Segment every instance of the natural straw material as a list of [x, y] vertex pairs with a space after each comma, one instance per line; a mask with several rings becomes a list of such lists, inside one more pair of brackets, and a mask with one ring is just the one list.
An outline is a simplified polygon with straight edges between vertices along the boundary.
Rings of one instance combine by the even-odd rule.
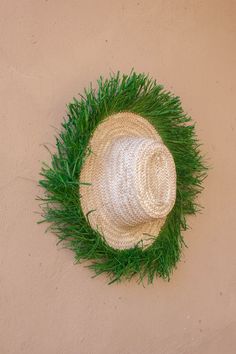
[[96, 129], [89, 143], [90, 153], [85, 162], [81, 172], [80, 179], [82, 183], [80, 188], [81, 204], [84, 214], [87, 215], [91, 226], [102, 234], [109, 245], [116, 249], [128, 249], [135, 246], [146, 247], [153, 243], [165, 221], [175, 202], [176, 188], [176, 177], [174, 161], [169, 151], [164, 145], [160, 136], [151, 124], [139, 115], [128, 112], [123, 112], [108, 117]]

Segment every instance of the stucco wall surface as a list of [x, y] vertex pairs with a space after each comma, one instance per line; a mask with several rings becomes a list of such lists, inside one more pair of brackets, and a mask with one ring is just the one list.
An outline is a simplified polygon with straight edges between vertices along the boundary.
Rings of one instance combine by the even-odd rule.
[[[180, 0], [176, 1], [162, 0], [93, 1], [31, 0], [0, 0], [0, 170], [0, 285], [0, 354], [236, 354], [236, 264], [235, 253], [236, 245], [235, 188], [236, 116], [235, 104], [236, 86], [236, 2], [232, 0]], [[43, 144], [54, 144], [55, 127], [59, 128], [68, 102], [101, 74], [106, 76], [112, 71], [130, 72], [132, 66], [137, 71], [148, 72], [181, 98], [185, 109], [197, 123], [196, 128], [203, 145], [202, 149], [212, 167], [205, 182], [205, 190], [199, 201], [206, 207], [201, 215], [189, 220], [191, 227], [184, 235], [188, 247], [170, 282], [159, 280], [144, 288], [134, 281], [108, 286], [105, 277], [91, 279], [91, 272], [81, 265], [74, 265], [72, 252], [56, 246], [56, 237], [49, 233], [44, 235], [46, 225], [37, 225], [39, 207], [34, 197], [42, 192], [37, 185], [41, 161], [51, 159]]]

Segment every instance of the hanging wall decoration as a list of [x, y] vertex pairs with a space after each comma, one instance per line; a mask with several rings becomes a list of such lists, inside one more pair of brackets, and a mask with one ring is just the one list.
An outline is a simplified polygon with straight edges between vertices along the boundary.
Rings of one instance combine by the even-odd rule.
[[51, 165], [44, 164], [41, 173], [40, 185], [45, 189], [45, 195], [42, 199], [43, 220], [50, 223], [50, 228], [68, 248], [72, 249], [78, 262], [85, 260], [89, 261], [89, 266], [97, 275], [107, 273], [111, 283], [125, 278], [130, 279], [136, 274], [141, 281], [146, 278], [151, 283], [156, 276], [168, 279], [180, 258], [184, 243], [182, 232], [187, 229], [186, 216], [196, 213], [199, 209], [196, 198], [202, 188], [202, 183], [207, 170], [200, 152], [194, 126], [191, 122], [191, 118], [183, 112], [179, 98], [164, 90], [162, 86], [145, 74], [137, 74], [133, 70], [129, 76], [118, 73], [105, 80], [100, 76], [95, 90], [91, 85], [79, 99], [75, 98], [68, 106], [68, 117], [62, 124], [62, 128], [56, 140], [56, 152], [52, 154]]

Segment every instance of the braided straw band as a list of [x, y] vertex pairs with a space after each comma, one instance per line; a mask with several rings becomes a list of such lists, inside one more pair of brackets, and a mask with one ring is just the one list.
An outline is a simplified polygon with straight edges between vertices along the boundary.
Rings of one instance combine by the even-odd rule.
[[97, 127], [89, 143], [92, 152], [86, 159], [81, 172], [80, 183], [90, 183], [91, 185], [80, 185], [81, 203], [84, 214], [88, 216], [91, 226], [102, 234], [109, 245], [116, 249], [128, 249], [136, 245], [146, 247], [152, 244], [159, 233], [165, 221], [166, 217], [174, 205], [176, 193], [176, 178], [175, 165], [171, 154], [152, 125], [145, 119], [133, 113], [125, 112], [110, 116]]

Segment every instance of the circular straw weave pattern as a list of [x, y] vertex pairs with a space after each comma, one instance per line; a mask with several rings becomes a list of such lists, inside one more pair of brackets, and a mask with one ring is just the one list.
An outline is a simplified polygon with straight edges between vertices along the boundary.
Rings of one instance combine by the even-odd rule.
[[128, 112], [123, 112], [108, 117], [97, 127], [88, 145], [92, 152], [87, 157], [81, 171], [80, 182], [89, 184], [80, 186], [81, 204], [84, 215], [88, 215], [88, 219], [91, 226], [102, 234], [109, 245], [116, 249], [128, 249], [135, 246], [146, 247], [152, 244], [162, 228], [168, 214], [174, 206], [176, 194], [176, 174], [174, 161], [172, 156], [155, 129], [147, 120], [136, 114]]

